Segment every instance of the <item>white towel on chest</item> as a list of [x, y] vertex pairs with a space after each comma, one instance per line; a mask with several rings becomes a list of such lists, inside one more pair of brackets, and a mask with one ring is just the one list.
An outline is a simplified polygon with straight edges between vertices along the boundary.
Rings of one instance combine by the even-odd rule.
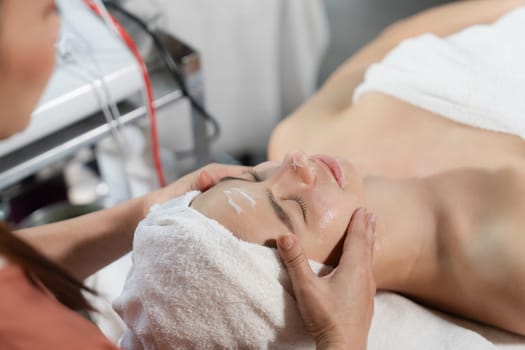
[[463, 31], [445, 38], [429, 34], [406, 40], [388, 54], [382, 62], [371, 66], [367, 71], [364, 82], [354, 92], [354, 101], [358, 100], [364, 93], [372, 91], [385, 93], [442, 116], [461, 123], [484, 129], [518, 135], [525, 139], [525, 6], [507, 14], [491, 25], [480, 25], [471, 27]]

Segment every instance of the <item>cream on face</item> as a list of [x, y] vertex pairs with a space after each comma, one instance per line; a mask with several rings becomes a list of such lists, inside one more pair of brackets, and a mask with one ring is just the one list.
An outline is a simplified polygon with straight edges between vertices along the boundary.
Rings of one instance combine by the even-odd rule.
[[228, 190], [225, 190], [224, 193], [228, 199], [228, 202], [229, 206], [233, 208], [239, 216], [242, 212], [242, 209], [236, 202], [232, 197], [232, 191]]
[[244, 201], [249, 203], [252, 208], [256, 206], [256, 202], [254, 198], [247, 193], [243, 190], [243, 189], [235, 187], [233, 188], [228, 189], [230, 190], [224, 190], [223, 192], [226, 196], [228, 200], [228, 204], [238, 215], [242, 214], [242, 208], [240, 204], [233, 198], [233, 194], [234, 192], [240, 196], [243, 200]]
[[319, 222], [320, 229], [323, 231], [327, 229], [332, 223], [336, 218], [336, 214], [337, 215], [333, 210], [328, 210], [320, 217]]
[[298, 169], [306, 166], [306, 163], [304, 157], [299, 158], [299, 156], [298, 155], [294, 153], [291, 160], [290, 165], [294, 171]]
[[255, 199], [245, 192], [243, 189], [239, 188], [233, 188], [231, 189], [235, 191], [238, 193], [245, 199], [249, 202], [252, 207], [254, 207], [256, 206], [256, 202]]

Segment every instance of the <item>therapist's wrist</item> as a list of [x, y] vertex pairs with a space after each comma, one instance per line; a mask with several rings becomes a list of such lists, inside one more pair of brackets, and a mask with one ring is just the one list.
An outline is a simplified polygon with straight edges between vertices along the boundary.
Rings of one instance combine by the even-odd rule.
[[359, 337], [352, 337], [350, 331], [341, 336], [337, 335], [332, 335], [320, 336], [316, 337], [316, 350], [367, 350], [367, 338], [362, 339]]
[[366, 350], [366, 345], [349, 344], [337, 343], [331, 343], [327, 344], [319, 344], [316, 346], [316, 350]]
[[[352, 346], [348, 344], [345, 345], [344, 342], [317, 342], [316, 346], [316, 350], [346, 350], [350, 349], [354, 350], [350, 347]], [[357, 349], [360, 350], [362, 349]]]

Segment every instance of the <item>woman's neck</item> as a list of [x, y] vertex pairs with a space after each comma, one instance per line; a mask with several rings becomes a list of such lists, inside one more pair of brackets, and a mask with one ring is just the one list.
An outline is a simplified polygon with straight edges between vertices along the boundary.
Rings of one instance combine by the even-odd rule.
[[393, 290], [403, 293], [413, 281], [430, 276], [437, 271], [437, 262], [433, 258], [435, 254], [438, 223], [437, 198], [433, 193], [427, 181], [423, 179], [393, 180], [382, 178], [365, 178], [366, 207], [378, 215], [374, 261], [374, 272], [378, 289]]

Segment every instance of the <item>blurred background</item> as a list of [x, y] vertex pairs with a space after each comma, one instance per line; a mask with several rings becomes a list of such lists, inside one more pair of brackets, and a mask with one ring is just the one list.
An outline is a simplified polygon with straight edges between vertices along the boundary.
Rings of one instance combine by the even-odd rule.
[[[337, 67], [391, 23], [424, 10], [450, 1], [438, 0], [267, 0], [263, 2], [256, 0], [224, 0], [219, 3], [212, 0], [189, 1], [185, 0], [150, 0], [148, 4], [156, 3], [163, 14], [157, 23], [196, 49], [201, 55], [206, 103], [211, 113], [217, 117], [222, 127], [222, 135], [213, 145], [216, 159], [224, 162], [230, 157], [222, 158], [225, 154], [245, 164], [255, 164], [266, 159], [266, 145], [272, 128], [283, 118], [304, 102]], [[119, 0], [121, 4], [130, 9], [155, 17], [144, 5], [144, 0]]]
[[319, 74], [320, 82], [324, 81], [329, 74], [347, 58], [366, 43], [371, 40], [384, 28], [395, 21], [409, 16], [428, 8], [453, 1], [438, 0], [323, 0], [327, 15], [331, 40]]

